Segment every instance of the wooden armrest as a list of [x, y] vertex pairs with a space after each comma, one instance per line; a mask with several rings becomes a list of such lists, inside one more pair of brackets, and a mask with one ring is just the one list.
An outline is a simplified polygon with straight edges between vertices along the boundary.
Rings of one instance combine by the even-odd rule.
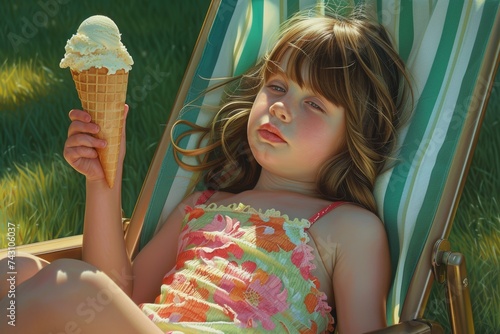
[[23, 252], [32, 254], [51, 262], [57, 259], [64, 258], [68, 258], [81, 259], [82, 255], [82, 243], [83, 235], [77, 235], [75, 236], [67, 237], [25, 245], [17, 246], [13, 249], [0, 249], [0, 258], [5, 257], [9, 250], [14, 250], [17, 252]]
[[[14, 250], [17, 252], [29, 253], [37, 256], [49, 262], [63, 258], [82, 259], [82, 251], [83, 235], [77, 235], [68, 237], [55, 239], [52, 240], [17, 246], [13, 249], [0, 249], [0, 258], [7, 256], [8, 250]], [[126, 218], [122, 218], [123, 229], [125, 234], [129, 226], [130, 219]]]
[[367, 333], [368, 334], [422, 334], [444, 334], [443, 328], [438, 324], [434, 322], [425, 320], [414, 320], [412, 321], [408, 321], [393, 325], [386, 328], [374, 331]]

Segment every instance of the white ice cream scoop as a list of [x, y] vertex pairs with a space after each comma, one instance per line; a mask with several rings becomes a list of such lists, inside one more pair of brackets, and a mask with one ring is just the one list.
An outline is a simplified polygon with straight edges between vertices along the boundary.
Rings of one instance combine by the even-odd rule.
[[122, 69], [128, 72], [131, 68], [133, 61], [126, 48], [121, 41], [121, 35], [117, 26], [108, 16], [96, 15], [88, 18], [82, 22], [77, 31], [67, 42], [65, 49], [66, 53], [60, 63], [61, 68], [69, 67], [75, 71], [81, 71], [86, 70], [92, 67], [100, 68], [104, 67], [108, 69], [108, 74], [114, 74], [117, 70]]

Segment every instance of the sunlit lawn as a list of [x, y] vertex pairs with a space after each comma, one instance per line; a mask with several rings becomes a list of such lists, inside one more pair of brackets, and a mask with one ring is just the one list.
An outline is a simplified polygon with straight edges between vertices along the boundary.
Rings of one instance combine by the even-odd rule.
[[[69, 123], [68, 110], [81, 107], [69, 70], [59, 68], [59, 62], [63, 55], [66, 41], [75, 31], [81, 21], [94, 14], [104, 14], [115, 20], [122, 34], [122, 39], [136, 62], [130, 74], [127, 101], [131, 108], [127, 124], [127, 154], [125, 164], [123, 188], [123, 208], [127, 216], [131, 214], [157, 143], [161, 135], [209, 3], [203, 0], [181, 1], [127, 1], [126, 5], [119, 1], [71, 1], [66, 3], [26, 1], [21, 2], [5, 1], [0, 2], [0, 114], [0, 233], [7, 219], [18, 226], [18, 243], [26, 243], [82, 233], [84, 194], [84, 178], [72, 170], [63, 160], [62, 151]], [[52, 7], [47, 8], [40, 3], [50, 3]], [[4, 240], [0, 240], [0, 247], [4, 246]]]
[[[66, 115], [70, 109], [81, 107], [69, 72], [58, 67], [67, 40], [82, 20], [93, 14], [103, 14], [112, 17], [120, 28], [124, 42], [136, 62], [130, 75], [127, 101], [131, 107], [127, 127], [127, 154], [125, 162], [123, 190], [123, 208], [127, 216], [131, 214], [157, 143], [161, 135], [208, 4], [206, 0], [144, 1], [133, 0], [125, 2], [114, 1], [68, 2], [48, 7], [42, 7], [41, 2], [0, 1], [0, 116], [0, 235], [4, 235], [7, 221], [16, 223], [18, 244], [63, 237], [81, 233], [84, 201], [84, 178], [72, 170], [61, 156], [69, 120]], [[484, 124], [450, 239], [454, 250], [465, 253], [469, 267], [476, 333], [500, 333], [499, 261], [500, 249], [500, 143], [499, 82], [497, 78]], [[447, 324], [444, 296], [441, 286], [433, 289], [425, 317]], [[0, 248], [6, 244], [2, 238]]]

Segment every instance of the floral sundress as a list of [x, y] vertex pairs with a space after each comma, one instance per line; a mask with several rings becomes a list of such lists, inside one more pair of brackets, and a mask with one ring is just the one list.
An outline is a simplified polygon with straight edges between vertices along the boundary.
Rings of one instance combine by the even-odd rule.
[[153, 303], [139, 305], [144, 313], [166, 333], [258, 333], [262, 332], [285, 333], [318, 333], [332, 331], [333, 320], [326, 295], [319, 290], [319, 281], [310, 273], [314, 269], [312, 248], [307, 244], [308, 236], [305, 230], [310, 227], [310, 221], [305, 219], [291, 219], [275, 210], [259, 211], [244, 205], [219, 206], [212, 204], [188, 207], [179, 241], [177, 265], [164, 277], [160, 294]]

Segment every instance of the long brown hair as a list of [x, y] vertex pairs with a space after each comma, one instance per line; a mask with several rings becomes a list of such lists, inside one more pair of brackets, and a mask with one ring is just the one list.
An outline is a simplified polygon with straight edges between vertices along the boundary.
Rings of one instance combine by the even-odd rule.
[[[280, 65], [287, 69], [287, 75], [301, 86], [307, 86], [333, 103], [344, 108], [346, 117], [346, 135], [344, 149], [328, 161], [317, 174], [317, 194], [332, 201], [339, 200], [355, 202], [374, 212], [376, 208], [373, 192], [375, 180], [391, 157], [396, 141], [397, 131], [406, 118], [408, 96], [411, 96], [410, 81], [404, 64], [392, 46], [388, 34], [382, 26], [367, 18], [363, 10], [354, 10], [347, 17], [330, 14], [323, 16], [298, 15], [286, 22], [276, 44], [258, 65], [242, 76], [232, 80], [228, 87], [225, 101], [216, 114], [210, 127], [193, 127], [193, 131], [203, 133], [210, 143], [193, 150], [185, 151], [174, 145], [178, 153], [203, 156], [196, 167], [188, 165], [177, 159], [183, 168], [205, 171], [204, 180], [207, 187], [232, 192], [238, 192], [254, 188], [261, 170], [248, 148], [246, 129], [248, 118], [253, 102], [265, 79]], [[284, 59], [288, 62], [287, 66], [281, 63]]]

